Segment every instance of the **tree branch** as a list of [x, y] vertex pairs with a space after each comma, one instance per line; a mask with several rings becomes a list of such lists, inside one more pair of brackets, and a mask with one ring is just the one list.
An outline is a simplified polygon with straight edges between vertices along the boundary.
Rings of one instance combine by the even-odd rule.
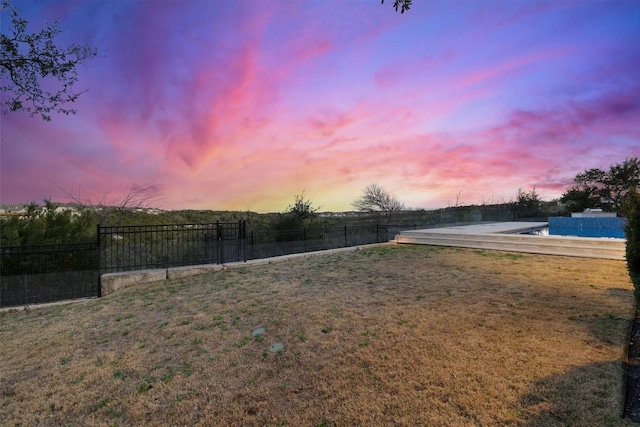
[[[0, 77], [9, 79], [0, 89], [8, 98], [2, 102], [3, 113], [22, 111], [28, 112], [32, 116], [39, 114], [44, 121], [51, 121], [51, 111], [68, 115], [77, 113], [75, 109], [65, 107], [87, 91], [71, 92], [72, 87], [77, 81], [77, 67], [83, 62], [96, 56], [98, 50], [88, 44], [82, 45], [73, 44], [61, 49], [54, 44], [55, 37], [63, 32], [56, 22], [35, 34], [26, 34], [27, 21], [19, 16], [17, 9], [9, 4], [9, 0], [2, 0], [2, 11], [8, 10], [10, 17], [8, 35], [0, 34]], [[56, 92], [50, 92], [41, 88], [41, 79], [56, 79], [61, 86]]]

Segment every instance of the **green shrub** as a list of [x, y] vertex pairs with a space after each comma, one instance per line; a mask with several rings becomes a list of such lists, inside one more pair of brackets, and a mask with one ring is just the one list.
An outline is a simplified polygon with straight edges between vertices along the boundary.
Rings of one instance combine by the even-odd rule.
[[629, 192], [626, 198], [624, 207], [625, 215], [627, 218], [627, 223], [625, 229], [627, 241], [626, 246], [626, 257], [629, 274], [634, 287], [634, 292], [636, 299], [636, 303], [640, 302], [640, 196], [634, 187]]

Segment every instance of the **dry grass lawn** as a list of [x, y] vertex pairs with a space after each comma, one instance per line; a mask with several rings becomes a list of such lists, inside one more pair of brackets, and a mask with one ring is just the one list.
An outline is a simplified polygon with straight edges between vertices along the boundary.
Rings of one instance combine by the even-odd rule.
[[[0, 314], [0, 426], [213, 425], [324, 426], [622, 426], [623, 362], [629, 323], [634, 313], [632, 290], [624, 262], [437, 247], [392, 245], [262, 265], [248, 266], [190, 278], [145, 284], [94, 301]], [[261, 335], [251, 335], [258, 327], [266, 331]]]

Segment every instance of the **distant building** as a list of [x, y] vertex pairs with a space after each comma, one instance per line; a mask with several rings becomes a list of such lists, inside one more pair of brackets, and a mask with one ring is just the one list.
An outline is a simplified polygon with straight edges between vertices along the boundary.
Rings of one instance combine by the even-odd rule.
[[605, 212], [601, 209], [586, 209], [582, 212], [575, 212], [570, 215], [574, 218], [614, 218], [618, 215], [614, 212]]
[[26, 215], [27, 211], [25, 206], [15, 205], [0, 205], [0, 216], [22, 216]]

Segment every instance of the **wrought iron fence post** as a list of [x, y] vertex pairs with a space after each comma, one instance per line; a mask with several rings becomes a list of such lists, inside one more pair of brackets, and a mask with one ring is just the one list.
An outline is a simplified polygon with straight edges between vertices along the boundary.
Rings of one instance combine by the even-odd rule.
[[97, 229], [96, 227], [97, 235], [97, 250], [97, 267], [96, 265], [97, 271], [97, 277], [98, 275], [97, 284], [98, 285], [97, 294], [98, 298], [102, 297], [101, 292], [101, 241], [100, 224], [97, 224]]
[[28, 306], [29, 302], [28, 294], [27, 279], [28, 275], [22, 275], [21, 279], [22, 281], [22, 293], [23, 291], [22, 299], [24, 302], [25, 306]]
[[254, 246], [255, 242], [254, 237], [254, 230], [251, 231], [250, 247], [251, 253], [252, 258], [253, 258], [254, 250]]
[[219, 222], [220, 221], [216, 221], [216, 244], [217, 252], [218, 264], [223, 264], [224, 262], [224, 258], [223, 260], [224, 254], [223, 245], [222, 240], [223, 242], [222, 229]]
[[238, 260], [246, 261], [246, 250], [245, 246], [246, 242], [246, 221], [243, 220], [239, 220], [238, 227], [238, 239], [240, 254]]
[[214, 248], [215, 242], [213, 233], [211, 231], [211, 227], [207, 225], [204, 235], [204, 240], [205, 254], [204, 259], [206, 263], [211, 264], [215, 264], [215, 257]]
[[344, 229], [344, 247], [345, 247], [349, 246], [347, 244], [347, 227], [345, 224]]
[[242, 242], [243, 248], [243, 261], [246, 262], [247, 260], [247, 244], [246, 225], [246, 220], [242, 220], [242, 230], [243, 240], [242, 238], [243, 244]]

